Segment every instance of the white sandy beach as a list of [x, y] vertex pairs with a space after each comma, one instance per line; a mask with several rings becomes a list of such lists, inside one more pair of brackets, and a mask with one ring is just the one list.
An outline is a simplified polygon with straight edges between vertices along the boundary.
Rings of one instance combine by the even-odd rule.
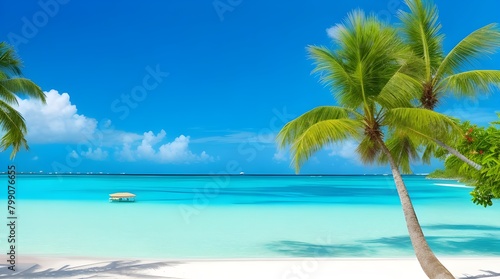
[[[140, 260], [126, 259], [116, 260], [92, 258], [32, 257], [23, 256], [19, 259], [16, 272], [12, 273], [5, 265], [1, 265], [0, 277], [13, 278], [162, 278], [197, 279], [256, 279], [290, 279], [357, 278], [411, 279], [426, 278], [415, 259], [363, 259], [359, 258], [333, 259], [298, 258], [290, 259], [251, 259], [240, 260], [228, 259], [206, 260]], [[442, 258], [441, 260], [456, 277], [464, 279], [500, 278], [500, 258]]]

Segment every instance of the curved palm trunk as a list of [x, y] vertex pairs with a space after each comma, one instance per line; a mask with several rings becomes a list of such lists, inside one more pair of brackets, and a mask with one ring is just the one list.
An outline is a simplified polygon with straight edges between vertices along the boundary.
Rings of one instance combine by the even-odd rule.
[[379, 138], [379, 143], [381, 146], [383, 152], [388, 158], [390, 163], [391, 169], [403, 210], [411, 242], [420, 265], [427, 276], [432, 279], [453, 279], [455, 278], [437, 258], [430, 248], [426, 240], [413, 207], [412, 203], [398, 168], [389, 150], [383, 141]]
[[463, 155], [455, 149], [440, 141], [436, 139], [433, 140], [440, 146], [445, 149], [451, 154], [457, 157], [461, 160], [469, 165], [478, 171], [482, 169], [482, 166], [474, 162]]
[[463, 155], [460, 152], [441, 141], [437, 139], [424, 134], [417, 131], [413, 129], [408, 129], [415, 133], [426, 138], [430, 139], [436, 143], [441, 147], [445, 149], [451, 154], [455, 156], [472, 167], [478, 171], [482, 169], [482, 166], [474, 162]]

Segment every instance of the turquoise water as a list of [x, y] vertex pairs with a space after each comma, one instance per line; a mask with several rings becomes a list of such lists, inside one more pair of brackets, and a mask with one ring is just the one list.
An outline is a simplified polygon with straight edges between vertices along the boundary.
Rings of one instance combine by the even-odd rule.
[[[17, 178], [17, 203], [18, 229], [17, 234], [18, 254], [34, 255], [171, 258], [337, 257], [408, 257], [413, 255], [392, 176], [326, 176], [320, 177], [298, 176], [129, 176], [122, 175], [50, 176], [22, 175]], [[428, 180], [421, 176], [406, 176], [405, 180], [423, 228], [432, 248], [438, 255], [455, 256], [500, 256], [500, 204], [486, 209], [470, 203], [469, 189], [455, 181]], [[111, 193], [125, 191], [137, 194], [137, 203], [110, 203], [107, 196]], [[6, 233], [1, 233], [0, 238], [0, 249], [7, 250]], [[0, 208], [6, 208], [6, 193], [1, 193]], [[0, 218], [6, 219], [7, 210], [0, 210]]]

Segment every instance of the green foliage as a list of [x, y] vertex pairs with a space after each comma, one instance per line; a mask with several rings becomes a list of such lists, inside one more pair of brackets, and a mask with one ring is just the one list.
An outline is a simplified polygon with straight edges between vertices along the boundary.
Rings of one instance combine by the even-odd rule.
[[447, 169], [438, 169], [434, 171], [427, 175], [427, 178], [447, 179], [454, 179], [459, 180], [461, 179], [461, 175], [457, 173], [457, 171], [453, 169], [445, 168]]
[[450, 74], [455, 73], [464, 67], [473, 65], [477, 58], [482, 57], [486, 55], [495, 53], [500, 46], [500, 31], [496, 24], [490, 24], [474, 31], [456, 45], [447, 55], [436, 71], [435, 81], [439, 81], [447, 75]]
[[489, 24], [472, 32], [455, 46], [446, 56], [442, 50], [443, 34], [440, 33], [441, 25], [438, 20], [438, 9], [431, 1], [423, 0], [405, 0], [410, 12], [400, 11], [399, 16], [402, 23], [401, 33], [406, 43], [417, 57], [424, 61], [419, 71], [410, 75], [423, 84], [420, 94], [421, 105], [425, 108], [433, 109], [447, 93], [460, 97], [465, 96], [474, 97], [479, 93], [488, 93], [493, 86], [500, 87], [500, 70], [471, 70], [463, 72], [463, 70], [473, 68], [477, 59], [495, 53], [500, 47], [500, 30], [496, 24]]
[[297, 172], [303, 163], [315, 152], [326, 145], [350, 139], [355, 139], [360, 143], [357, 150], [364, 162], [371, 163], [381, 161], [381, 145], [384, 127], [391, 124], [384, 120], [388, 109], [403, 106], [411, 106], [411, 101], [414, 97], [408, 88], [421, 86], [401, 71], [407, 67], [407, 59], [411, 57], [410, 53], [399, 38], [395, 29], [381, 22], [372, 15], [368, 16], [362, 11], [353, 11], [343, 23], [337, 25], [332, 49], [320, 46], [310, 46], [308, 50], [316, 66], [314, 72], [320, 74], [321, 81], [333, 89], [335, 98], [340, 107], [327, 106], [315, 108], [285, 125], [278, 135], [277, 140], [281, 147], [291, 146], [292, 159]]
[[[481, 129], [468, 123], [459, 124], [459, 120], [433, 111], [445, 94], [473, 97], [480, 93], [489, 93], [493, 87], [500, 87], [500, 70], [467, 70], [477, 58], [493, 53], [500, 47], [500, 31], [494, 23], [474, 31], [460, 42], [446, 56], [442, 50], [443, 39], [436, 6], [426, 0], [405, 0], [410, 11], [398, 14], [402, 24], [399, 34], [396, 29], [361, 11], [355, 11], [333, 30], [333, 47], [309, 46], [308, 51], [316, 66], [313, 72], [319, 74], [321, 81], [333, 91], [338, 107], [326, 106], [313, 109], [287, 124], [280, 132], [277, 139], [280, 147], [290, 146], [294, 165], [297, 171], [306, 160], [323, 146], [353, 138], [359, 143], [356, 150], [363, 162], [369, 164], [376, 163], [385, 164], [393, 161], [405, 173], [411, 173], [410, 162], [420, 160], [428, 164], [433, 156], [444, 159], [446, 168], [443, 172], [433, 174], [462, 179], [476, 186], [472, 194], [475, 203], [487, 206], [492, 204], [492, 199], [500, 196], [500, 164], [499, 149], [500, 137], [496, 128]], [[456, 154], [462, 158], [451, 156], [448, 152]]]
[[[315, 72], [320, 74], [321, 81], [331, 88], [334, 92], [335, 98], [340, 106], [352, 109], [358, 109], [375, 100], [390, 80], [404, 65], [402, 58], [411, 56], [409, 50], [398, 37], [395, 29], [381, 22], [373, 15], [368, 16], [362, 11], [357, 10], [349, 14], [344, 23], [335, 25], [335, 36], [333, 40], [336, 49], [331, 49], [321, 46], [309, 46], [308, 50], [316, 65]], [[369, 112], [370, 108], [364, 107]]]
[[465, 180], [476, 188], [471, 192], [473, 202], [479, 205], [490, 206], [493, 204], [493, 199], [500, 197], [500, 121], [492, 122], [489, 127], [479, 127], [468, 122], [462, 122], [463, 136], [455, 142], [455, 146], [458, 151], [482, 166], [481, 170], [479, 171], [466, 164], [454, 156], [448, 156], [445, 161], [445, 167], [444, 174], [455, 174], [454, 178], [459, 178]]
[[40, 100], [45, 104], [45, 96], [40, 87], [28, 79], [20, 77], [21, 73], [21, 62], [16, 56], [14, 50], [5, 43], [0, 41], [0, 131], [3, 135], [0, 139], [0, 148], [4, 151], [10, 147], [12, 147], [11, 159], [22, 148], [29, 149], [25, 136], [27, 132], [27, 128], [23, 117], [12, 106], [18, 105], [17, 98], [18, 95], [23, 95]]
[[[402, 25], [400, 30], [405, 42], [417, 57], [421, 59], [420, 68], [416, 62], [410, 71], [404, 73], [422, 84], [420, 88], [414, 87], [418, 92], [413, 93], [418, 95], [418, 106], [433, 111], [440, 103], [443, 97], [449, 94], [459, 97], [467, 97], [474, 98], [479, 94], [489, 94], [494, 86], [500, 89], [500, 70], [478, 70], [474, 68], [476, 60], [496, 52], [500, 47], [500, 30], [496, 24], [489, 24], [472, 32], [451, 49], [447, 55], [442, 50], [444, 36], [441, 32], [441, 25], [438, 19], [438, 11], [436, 5], [430, 0], [404, 0], [410, 11], [400, 11], [399, 15]], [[436, 143], [441, 146], [446, 146], [451, 153], [449, 143], [454, 142], [456, 134], [449, 137], [447, 132], [434, 126], [429, 126], [432, 130], [425, 133], [418, 128], [411, 132], [430, 135], [435, 139], [422, 143], [424, 148], [422, 158], [423, 162], [430, 162], [431, 156], [442, 157], [446, 155], [448, 151], [436, 147]], [[469, 157], [471, 166], [478, 162]]]
[[277, 136], [278, 143], [282, 148], [291, 143], [291, 149], [293, 156], [293, 161], [297, 170], [304, 161], [307, 161], [311, 154], [322, 148], [326, 144], [345, 140], [349, 138], [360, 136], [362, 127], [360, 122], [355, 119], [350, 119], [348, 114], [349, 110], [337, 107], [318, 107], [302, 115], [286, 124]]
[[436, 6], [431, 4], [429, 1], [411, 0], [404, 0], [409, 9], [409, 12], [401, 11], [399, 13], [399, 18], [403, 24], [402, 33], [407, 42], [416, 55], [424, 59], [425, 67], [425, 79], [430, 79], [433, 69], [437, 69], [443, 58], [442, 43], [444, 36], [440, 33], [441, 25], [438, 21], [438, 11]]

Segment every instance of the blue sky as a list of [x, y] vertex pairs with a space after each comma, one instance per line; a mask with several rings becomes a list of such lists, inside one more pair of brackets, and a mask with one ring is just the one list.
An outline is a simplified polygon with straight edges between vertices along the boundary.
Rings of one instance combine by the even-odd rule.
[[[23, 1], [1, 1], [0, 6], [0, 40], [11, 42], [24, 62], [24, 75], [39, 84], [49, 97], [49, 104], [42, 108], [40, 104], [29, 100], [22, 100], [19, 110], [25, 114], [28, 125], [31, 150], [20, 152], [14, 161], [21, 171], [53, 171], [132, 173], [237, 173], [241, 170], [250, 173], [293, 173], [286, 153], [277, 151], [273, 137], [287, 121], [316, 106], [334, 104], [330, 91], [319, 83], [317, 77], [310, 74], [313, 67], [304, 49], [308, 45], [330, 45], [326, 30], [343, 19], [349, 11], [357, 8], [376, 13], [384, 19], [396, 22], [396, 10], [404, 7], [400, 0], [307, 1], [222, 0], [218, 1], [123, 1], [27, 0]], [[445, 46], [447, 51], [470, 32], [489, 23], [498, 22], [498, 0], [483, 0], [478, 3], [439, 0], [440, 17], [446, 37]], [[302, 173], [387, 173], [388, 167], [362, 167], [354, 153], [355, 143], [349, 142], [343, 145], [330, 147], [316, 154], [302, 169]], [[494, 111], [500, 110], [500, 95], [496, 92], [492, 96], [482, 98], [477, 102], [450, 99], [440, 107], [441, 111], [484, 124], [495, 119]], [[479, 68], [499, 68], [500, 58], [498, 54], [480, 61]], [[414, 172], [427, 172], [441, 165], [438, 161], [430, 166], [415, 165]], [[2, 152], [0, 156], [3, 166], [8, 164], [8, 152]]]

